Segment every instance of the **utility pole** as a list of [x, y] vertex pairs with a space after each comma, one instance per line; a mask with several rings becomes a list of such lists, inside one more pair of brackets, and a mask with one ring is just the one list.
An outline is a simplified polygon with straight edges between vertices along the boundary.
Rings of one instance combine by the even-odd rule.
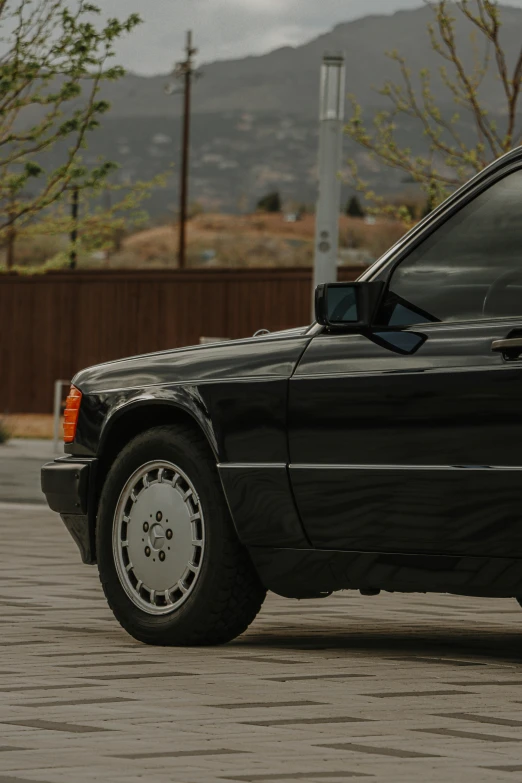
[[339, 177], [339, 171], [341, 167], [343, 130], [345, 99], [345, 61], [342, 53], [324, 55], [321, 74], [320, 113], [319, 179], [319, 195], [316, 214], [316, 237], [314, 271], [314, 294], [317, 284], [336, 282], [339, 241], [339, 220], [341, 203], [341, 183]]
[[71, 270], [76, 269], [77, 261], [77, 251], [78, 229], [79, 207], [79, 188], [76, 184], [72, 190], [71, 212], [72, 222], [72, 228], [70, 238], [71, 242], [70, 261], [69, 265]]
[[197, 51], [192, 45], [192, 33], [190, 30], [187, 34], [186, 54], [188, 59], [181, 65], [184, 70], [184, 111], [182, 153], [182, 163], [180, 197], [180, 224], [179, 247], [179, 268], [183, 269], [186, 265], [186, 230], [188, 211], [188, 188], [190, 157], [190, 131], [191, 109], [191, 92], [193, 72], [193, 58]]
[[168, 95], [183, 93], [184, 99], [182, 143], [179, 222], [179, 268], [184, 269], [186, 265], [186, 232], [188, 213], [188, 205], [190, 162], [191, 99], [193, 78], [201, 77], [202, 73], [194, 68], [194, 58], [198, 51], [193, 45], [192, 31], [188, 31], [186, 41], [186, 59], [176, 64], [172, 75], [174, 80], [180, 80], [183, 85], [181, 89], [177, 88], [173, 82], [166, 86], [165, 91]]
[[186, 42], [186, 59], [182, 62], [178, 63], [174, 72], [174, 77], [183, 81], [184, 105], [182, 139], [181, 179], [180, 187], [179, 232], [179, 268], [184, 269], [186, 265], [186, 232], [188, 213], [189, 178], [190, 156], [191, 105], [192, 80], [195, 73], [193, 57], [197, 54], [197, 49], [193, 47], [192, 31], [188, 31]]

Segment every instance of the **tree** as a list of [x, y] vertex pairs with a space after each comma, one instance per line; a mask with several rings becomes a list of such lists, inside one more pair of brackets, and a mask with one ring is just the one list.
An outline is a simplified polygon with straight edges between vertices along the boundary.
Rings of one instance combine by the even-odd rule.
[[[100, 118], [110, 107], [99, 95], [104, 82], [117, 80], [123, 76], [125, 70], [111, 64], [115, 42], [124, 35], [131, 32], [141, 21], [135, 13], [123, 20], [112, 18], [103, 23], [95, 24], [100, 8], [85, 0], [78, 0], [72, 4], [72, 11], [66, 0], [0, 0], [0, 31], [7, 32], [8, 49], [0, 58], [0, 198], [3, 206], [0, 212], [0, 237], [16, 223], [26, 222], [62, 198], [73, 185], [85, 190], [98, 187], [116, 166], [108, 160], [89, 168], [82, 162], [82, 152], [86, 147], [88, 135], [100, 126]], [[60, 145], [64, 160], [56, 169], [47, 164], [45, 153], [56, 144]]]
[[[495, 0], [461, 0], [455, 3], [444, 0], [424, 1], [433, 8], [434, 20], [428, 28], [432, 48], [441, 58], [440, 77], [456, 110], [452, 117], [438, 106], [432, 88], [432, 76], [428, 70], [421, 70], [418, 88], [404, 58], [396, 50], [387, 55], [398, 65], [403, 83], [386, 82], [379, 92], [390, 99], [391, 108], [375, 115], [371, 130], [366, 126], [360, 105], [352, 95], [353, 114], [347, 126], [348, 135], [386, 166], [402, 170], [427, 193], [429, 209], [437, 205], [453, 190], [498, 157], [520, 143], [520, 131], [517, 127], [517, 113], [522, 82], [522, 45], [511, 67], [501, 41], [501, 10]], [[500, 125], [489, 113], [480, 96], [480, 88], [485, 76], [492, 68], [496, 69], [504, 104]], [[484, 51], [480, 57], [475, 45], [475, 64], [470, 69], [465, 66], [460, 43], [457, 39], [455, 13], [462, 15], [476, 41], [482, 42]], [[425, 138], [424, 153], [417, 155], [399, 143], [396, 134], [398, 127], [408, 119], [417, 125], [420, 139]], [[362, 191], [376, 204], [385, 209], [385, 201], [374, 194], [360, 178], [355, 161], [350, 162], [357, 189]], [[471, 144], [464, 142], [462, 131], [463, 122], [472, 127], [474, 138]]]
[[275, 191], [268, 194], [259, 200], [257, 207], [258, 210], [270, 213], [276, 213], [281, 212], [282, 204], [280, 195], [278, 191]]
[[346, 210], [346, 214], [351, 217], [359, 218], [363, 218], [365, 214], [361, 206], [358, 198], [354, 194], [349, 200], [347, 204]]
[[[106, 181], [100, 182], [93, 187], [80, 190], [78, 194], [78, 214], [74, 219], [71, 211], [72, 193], [68, 193], [68, 198], [60, 199], [40, 215], [40, 219], [25, 222], [16, 233], [16, 252], [12, 252], [9, 259], [9, 232], [0, 236], [0, 248], [4, 243], [6, 247], [6, 270], [29, 274], [70, 267], [73, 250], [83, 264], [94, 252], [103, 251], [107, 259], [114, 253], [121, 250], [123, 239], [128, 233], [147, 224], [148, 216], [142, 205], [151, 195], [154, 188], [165, 187], [168, 177], [168, 172], [147, 181], [136, 181], [131, 186], [112, 184]], [[77, 240], [68, 242], [63, 240], [75, 231]], [[54, 248], [54, 252], [44, 253]], [[4, 271], [0, 263], [0, 273]]]

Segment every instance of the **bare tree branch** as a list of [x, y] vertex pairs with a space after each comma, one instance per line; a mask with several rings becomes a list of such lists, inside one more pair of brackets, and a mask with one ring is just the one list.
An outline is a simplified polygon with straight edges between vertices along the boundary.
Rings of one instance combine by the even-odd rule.
[[[512, 71], [501, 40], [502, 26], [501, 11], [496, 0], [460, 0], [453, 4], [447, 0], [423, 0], [433, 10], [434, 18], [427, 28], [432, 50], [442, 59], [439, 75], [457, 110], [451, 119], [439, 107], [431, 86], [431, 74], [425, 69], [420, 74], [420, 86], [416, 86], [405, 59], [395, 51], [389, 55], [398, 66], [401, 82], [388, 80], [379, 92], [390, 99], [391, 111], [380, 111], [374, 116], [371, 129], [364, 124], [361, 106], [352, 98], [353, 113], [346, 129], [347, 134], [359, 145], [389, 167], [402, 170], [423, 188], [431, 202], [434, 192], [439, 202], [453, 189], [465, 181], [472, 172], [479, 171], [490, 162], [513, 147], [518, 140], [516, 127], [522, 82], [522, 44]], [[485, 78], [493, 67], [501, 84], [506, 110], [498, 113], [505, 118], [500, 129], [478, 94]], [[401, 117], [418, 124], [420, 137], [426, 140], [424, 154], [414, 155], [410, 149], [401, 147], [395, 137]], [[471, 69], [465, 66], [457, 33], [455, 13], [460, 13], [473, 35], [474, 64]], [[459, 109], [465, 111], [464, 118], [472, 118], [475, 128], [476, 142], [465, 142], [458, 126], [462, 120]], [[358, 174], [354, 179], [360, 188], [365, 186]]]

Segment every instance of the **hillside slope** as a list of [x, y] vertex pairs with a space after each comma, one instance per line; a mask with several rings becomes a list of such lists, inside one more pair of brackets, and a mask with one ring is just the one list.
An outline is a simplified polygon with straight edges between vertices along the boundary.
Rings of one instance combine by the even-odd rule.
[[[194, 92], [194, 109], [195, 113], [248, 112], [268, 112], [297, 114], [312, 119], [316, 117], [319, 85], [319, 65], [324, 51], [343, 51], [346, 57], [349, 92], [356, 94], [365, 104], [382, 105], [385, 99], [375, 93], [373, 87], [380, 85], [390, 74], [390, 65], [385, 53], [395, 48], [406, 57], [414, 74], [427, 67], [435, 74], [442, 60], [430, 49], [427, 25], [434, 15], [430, 9], [424, 6], [416, 10], [399, 11], [391, 15], [371, 16], [337, 26], [332, 30], [301, 46], [283, 48], [264, 55], [202, 65], [204, 77], [197, 82]], [[179, 98], [165, 96], [164, 90], [168, 76], [144, 77], [130, 75], [123, 81], [109, 86], [107, 94], [113, 105], [113, 116], [164, 116], [177, 113], [180, 107]], [[503, 45], [512, 61], [518, 55], [522, 33], [522, 9], [502, 6]], [[502, 96], [498, 81], [491, 73], [483, 85], [484, 100], [494, 111], [502, 106]], [[471, 64], [473, 60], [473, 44], [470, 38], [470, 25], [458, 15], [458, 33], [465, 54], [463, 62]], [[439, 98], [445, 98], [447, 92], [436, 78], [434, 88]]]
[[[283, 48], [265, 55], [207, 64], [195, 86], [191, 169], [191, 200], [200, 201], [207, 210], [237, 212], [252, 209], [258, 198], [269, 190], [279, 188], [285, 200], [312, 203], [316, 200], [316, 170], [318, 135], [317, 122], [320, 62], [324, 51], [345, 51], [347, 66], [347, 91], [356, 95], [369, 116], [387, 101], [373, 89], [396, 72], [384, 53], [395, 48], [408, 59], [413, 74], [428, 66], [434, 74], [434, 90], [443, 105], [449, 97], [436, 75], [441, 62], [429, 45], [427, 26], [433, 13], [425, 6], [417, 10], [401, 11], [388, 16], [372, 16], [346, 23], [296, 48]], [[181, 97], [164, 94], [168, 76], [146, 78], [130, 74], [118, 83], [106, 85], [105, 94], [112, 103], [112, 111], [103, 119], [103, 130], [92, 135], [87, 159], [94, 164], [101, 154], [121, 163], [121, 181], [147, 178], [179, 162]], [[356, 156], [364, 176], [378, 191], [398, 193], [409, 187], [400, 174], [381, 167], [346, 140], [345, 157]], [[503, 7], [503, 42], [511, 61], [518, 53], [522, 36], [522, 9]], [[171, 215], [176, 211], [178, 176], [176, 169], [167, 190], [156, 193], [148, 205], [153, 216]], [[483, 80], [482, 97], [494, 115], [502, 111], [503, 90], [492, 72]], [[414, 149], [422, 149], [423, 139], [417, 127], [404, 122], [399, 129], [400, 140]], [[471, 64], [474, 55], [469, 26], [461, 22], [458, 29], [466, 63]], [[473, 140], [473, 128], [463, 121], [463, 134]], [[445, 110], [451, 117], [455, 106], [446, 104]], [[343, 198], [349, 197], [349, 189], [345, 186]]]

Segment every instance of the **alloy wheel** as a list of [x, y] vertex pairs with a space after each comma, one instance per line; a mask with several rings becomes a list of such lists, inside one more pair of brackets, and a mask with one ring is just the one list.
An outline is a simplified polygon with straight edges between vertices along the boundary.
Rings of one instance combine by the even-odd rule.
[[113, 531], [113, 556], [120, 582], [128, 597], [138, 608], [151, 615], [167, 615], [178, 609], [187, 599], [194, 589], [202, 568], [205, 546], [205, 524], [200, 500], [190, 479], [178, 466], [166, 460], [146, 463], [134, 472], [124, 486], [116, 507]]

